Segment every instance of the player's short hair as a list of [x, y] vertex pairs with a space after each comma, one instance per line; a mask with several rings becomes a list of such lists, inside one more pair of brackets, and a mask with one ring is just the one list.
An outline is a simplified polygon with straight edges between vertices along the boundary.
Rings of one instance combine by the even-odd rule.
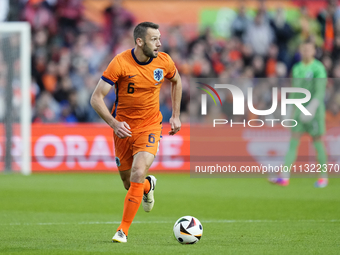
[[145, 36], [148, 28], [157, 29], [159, 28], [159, 25], [151, 22], [143, 22], [139, 24], [135, 27], [133, 34], [134, 36], [134, 40], [136, 44], [137, 37], [138, 38], [143, 38], [141, 39], [145, 40]]
[[303, 40], [301, 44], [312, 44], [315, 48], [315, 43], [313, 39], [310, 37], [306, 38], [304, 41]]

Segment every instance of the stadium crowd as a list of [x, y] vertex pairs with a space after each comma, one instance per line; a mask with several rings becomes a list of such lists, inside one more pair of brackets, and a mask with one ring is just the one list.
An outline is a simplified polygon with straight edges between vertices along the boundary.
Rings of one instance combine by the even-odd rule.
[[[330, 78], [327, 85], [327, 120], [340, 122], [340, 9], [335, 1], [330, 0], [325, 10], [320, 10], [317, 16], [311, 16], [303, 5], [300, 9], [300, 17], [293, 24], [286, 21], [284, 9], [278, 8], [274, 15], [270, 15], [264, 4], [260, 4], [255, 16], [251, 19], [244, 6], [240, 6], [236, 17], [231, 24], [231, 36], [227, 39], [215, 37], [211, 29], [207, 28], [195, 38], [187, 38], [180, 26], [161, 26], [162, 38], [162, 50], [170, 54], [175, 62], [183, 80], [183, 98], [181, 108], [183, 122], [189, 122], [189, 111], [198, 111], [198, 102], [193, 101], [189, 104], [190, 85], [193, 78], [214, 78], [224, 81], [243, 79], [245, 85], [250, 82], [254, 90], [254, 107], [258, 109], [269, 109], [271, 104], [271, 86], [278, 84], [279, 79], [288, 78], [293, 64], [299, 61], [298, 45], [307, 38], [312, 38], [317, 46], [317, 58], [323, 62]], [[124, 50], [134, 47], [132, 33], [136, 21], [135, 17], [121, 6], [120, 1], [113, 1], [111, 6], [106, 9], [103, 14], [106, 22], [100, 27], [83, 17], [83, 1], [79, 0], [16, 0], [16, 10], [10, 9], [10, 19], [28, 21], [32, 27], [32, 89], [34, 109], [33, 122], [97, 122], [101, 120], [89, 105], [89, 98], [104, 69], [114, 56]], [[162, 88], [160, 98], [160, 108], [164, 117], [164, 122], [168, 121], [171, 115], [171, 106], [170, 89]], [[221, 118], [230, 118], [232, 110], [232, 95], [227, 93], [223, 97], [223, 109], [219, 114]], [[107, 107], [112, 107], [115, 97], [113, 89], [106, 99]], [[272, 78], [258, 82], [253, 78]], [[170, 85], [165, 83], [165, 88]]]

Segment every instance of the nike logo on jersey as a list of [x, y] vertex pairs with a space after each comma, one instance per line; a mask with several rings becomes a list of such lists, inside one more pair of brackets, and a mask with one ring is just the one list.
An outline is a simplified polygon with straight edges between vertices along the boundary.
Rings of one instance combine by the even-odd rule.
[[146, 145], [146, 147], [153, 147], [155, 146]]
[[131, 75], [133, 76], [129, 75], [128, 78], [132, 78], [136, 76], [137, 75]]

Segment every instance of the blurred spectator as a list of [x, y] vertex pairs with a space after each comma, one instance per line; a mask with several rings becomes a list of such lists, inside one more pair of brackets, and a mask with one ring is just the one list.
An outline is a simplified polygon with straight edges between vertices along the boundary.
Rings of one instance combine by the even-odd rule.
[[212, 71], [207, 52], [206, 53], [207, 48], [204, 41], [202, 40], [201, 40], [194, 44], [190, 58], [189, 62], [190, 62], [192, 69], [192, 74], [196, 77], [200, 78], [204, 78], [211, 77]]
[[[268, 52], [268, 58], [267, 58], [265, 74], [268, 77], [272, 77], [276, 75], [276, 67], [278, 59], [278, 47], [274, 44], [272, 44], [269, 49]], [[262, 75], [261, 77], [263, 77]]]
[[252, 65], [254, 69], [254, 77], [257, 78], [261, 78], [266, 77], [265, 70], [265, 65], [263, 57], [259, 55], [258, 55], [254, 57]]
[[333, 65], [333, 63], [332, 58], [328, 55], [324, 55], [322, 59], [322, 62], [326, 70], [328, 77], [331, 77], [331, 73]]
[[300, 44], [308, 38], [312, 37], [317, 47], [321, 47], [323, 43], [323, 40], [320, 33], [320, 25], [308, 12], [308, 10], [305, 5], [300, 8], [300, 16], [297, 21], [292, 23], [292, 28], [294, 33], [294, 37], [292, 39], [289, 43], [289, 49], [291, 54], [294, 54], [297, 50]]
[[340, 60], [340, 35], [337, 35], [335, 38], [334, 42], [334, 46], [332, 52], [331, 57], [333, 61]]
[[114, 46], [113, 53], [113, 55], [116, 55], [128, 49], [130, 49], [134, 47], [135, 46], [134, 41], [133, 35], [133, 31], [131, 29], [130, 33], [126, 33], [123, 35], [121, 37], [116, 43]]
[[253, 56], [253, 50], [251, 46], [247, 44], [245, 44], [241, 46], [242, 48], [241, 47], [242, 58], [245, 66], [250, 66], [252, 62]]
[[72, 88], [72, 84], [70, 78], [66, 76], [67, 77], [63, 77], [59, 83], [58, 87], [55, 93], [54, 92], [54, 97], [58, 102], [64, 104], [65, 102], [66, 104], [69, 97], [69, 94]]
[[68, 100], [70, 109], [70, 115], [75, 117], [75, 122], [88, 122], [90, 121], [89, 108], [90, 107], [89, 105], [83, 106], [79, 104], [79, 100], [77, 91], [73, 89], [72, 89], [69, 94]]
[[36, 30], [33, 36], [34, 50], [34, 52], [44, 52], [47, 54], [48, 49], [49, 37], [50, 39], [47, 29], [43, 28]]
[[44, 85], [45, 90], [46, 90], [51, 93], [55, 92], [57, 83], [57, 66], [55, 62], [51, 61], [50, 61], [47, 66], [47, 70], [46, 71], [43, 75], [42, 77], [42, 81]]
[[239, 11], [231, 26], [232, 35], [237, 37], [240, 39], [242, 39], [250, 23], [250, 21], [246, 15], [246, 9], [244, 5], [242, 5], [239, 9]]
[[63, 35], [68, 31], [78, 32], [78, 27], [80, 20], [81, 22], [83, 8], [82, 4], [82, 0], [58, 0], [57, 2], [56, 11], [58, 19], [58, 26], [60, 30], [60, 31]]
[[23, 0], [6, 0], [4, 1], [0, 1], [1, 2], [9, 2], [9, 9], [7, 13], [7, 21], [17, 21], [21, 19], [22, 11], [24, 4], [22, 1]]
[[330, 124], [332, 126], [339, 126], [340, 124], [340, 98], [338, 93], [337, 97], [335, 97], [332, 99], [326, 112], [326, 122]]
[[162, 46], [164, 49], [164, 51], [168, 52], [172, 49], [175, 49], [181, 53], [179, 54], [187, 54], [186, 50], [187, 43], [181, 31], [181, 26], [179, 25], [174, 25], [176, 26], [171, 26], [168, 30], [167, 36], [167, 40], [166, 40], [162, 42]]
[[340, 63], [338, 62], [337, 62], [333, 69], [332, 76], [330, 76], [334, 78], [333, 82], [334, 82], [333, 86], [335, 91], [338, 91], [336, 92], [340, 93]]
[[26, 4], [26, 5], [23, 12], [22, 18], [24, 21], [28, 21], [31, 25], [33, 31], [37, 30], [47, 28], [50, 35], [52, 35], [56, 33], [57, 29], [56, 22], [56, 18], [50, 10], [43, 4], [44, 0], [29, 0]]
[[45, 92], [41, 93], [38, 99], [37, 98], [35, 115], [33, 118], [33, 122], [44, 123], [51, 123], [58, 122], [61, 109], [60, 105], [54, 99], [49, 92]]
[[45, 50], [37, 50], [32, 57], [32, 73], [33, 77], [36, 81], [39, 87], [40, 91], [44, 91], [45, 89], [45, 87], [42, 80], [42, 77], [46, 69], [48, 59], [47, 58], [47, 54]]
[[287, 76], [287, 67], [285, 63], [281, 62], [277, 62], [276, 65], [276, 77], [279, 78], [286, 78]]
[[265, 18], [263, 13], [262, 12], [258, 12], [253, 22], [248, 26], [247, 31], [245, 35], [244, 41], [251, 46], [253, 50], [256, 55], [265, 56], [267, 55], [267, 50], [269, 46], [273, 41], [274, 39], [274, 35], [272, 30], [268, 22]]
[[274, 19], [270, 22], [271, 26], [273, 29], [275, 38], [275, 42], [278, 48], [278, 53], [277, 60], [284, 62], [287, 65], [289, 65], [289, 60], [288, 47], [288, 43], [292, 37], [293, 36], [293, 32], [290, 26], [286, 21], [284, 11], [282, 8], [278, 8], [275, 15]]
[[327, 4], [326, 9], [320, 10], [322, 11], [318, 14], [317, 19], [320, 22], [321, 26], [321, 34], [324, 39], [324, 49], [329, 52], [332, 51], [334, 39], [336, 35], [335, 30], [336, 32], [336, 28], [338, 25], [338, 21], [340, 17], [340, 9], [338, 5], [338, 0], [327, 0]]
[[106, 40], [110, 47], [110, 49], [113, 49], [126, 32], [133, 28], [135, 23], [135, 19], [133, 15], [121, 6], [121, 0], [111, 0], [111, 6], [105, 10], [105, 24], [104, 33], [106, 37]]
[[89, 59], [88, 58], [89, 63], [89, 67], [90, 71], [94, 74], [99, 68], [101, 64], [104, 60], [105, 58], [108, 54], [109, 50], [108, 46], [105, 42], [105, 41], [104, 37], [102, 33], [97, 33], [93, 36], [91, 48], [92, 46], [92, 53]]
[[266, 0], [258, 0], [258, 4], [259, 4], [257, 12], [262, 15], [265, 21], [268, 22], [270, 21], [270, 17], [268, 12], [267, 11]]

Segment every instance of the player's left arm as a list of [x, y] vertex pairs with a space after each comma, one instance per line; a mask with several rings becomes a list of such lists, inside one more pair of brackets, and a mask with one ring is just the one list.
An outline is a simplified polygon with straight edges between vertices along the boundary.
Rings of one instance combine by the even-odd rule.
[[169, 131], [169, 135], [173, 135], [177, 133], [181, 128], [181, 122], [179, 117], [180, 115], [180, 107], [182, 95], [182, 84], [180, 76], [177, 70], [175, 75], [171, 80], [170, 78], [171, 85], [171, 89], [172, 109], [172, 116], [169, 121], [169, 122], [171, 126], [171, 131]]
[[[299, 84], [301, 79], [297, 78], [300, 76], [298, 76], [297, 67], [298, 69], [297, 64], [295, 64], [292, 69], [291, 78], [291, 86], [293, 87], [297, 87], [301, 86]], [[292, 104], [290, 104], [287, 106], [287, 110], [286, 115], [288, 119], [293, 118], [293, 117], [295, 113], [295, 109]], [[289, 95], [289, 99], [296, 99], [296, 97], [297, 93], [290, 93]]]
[[318, 100], [319, 104], [319, 105], [324, 103], [325, 94], [326, 90], [327, 80], [327, 74], [325, 69], [323, 65], [320, 62], [320, 66], [315, 74], [314, 84], [315, 88], [315, 93], [312, 99], [312, 100], [314, 99]]
[[323, 65], [321, 64], [320, 63], [320, 67], [316, 70], [314, 78], [313, 86], [315, 87], [315, 92], [309, 103], [306, 108], [312, 115], [307, 115], [301, 114], [301, 121], [305, 122], [305, 123], [310, 121], [314, 118], [318, 108], [321, 104], [324, 104], [325, 93], [326, 89], [327, 81], [327, 74], [325, 69]]

